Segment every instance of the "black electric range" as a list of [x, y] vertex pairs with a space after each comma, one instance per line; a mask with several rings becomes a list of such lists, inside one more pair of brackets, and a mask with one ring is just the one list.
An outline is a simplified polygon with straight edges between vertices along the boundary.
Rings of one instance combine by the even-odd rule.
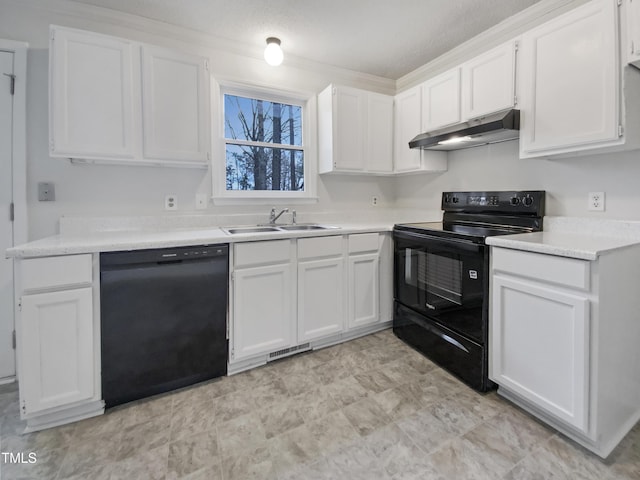
[[394, 228], [394, 308], [393, 331], [400, 338], [477, 390], [485, 391], [494, 387], [488, 376], [489, 248], [484, 241], [490, 236], [541, 231], [545, 199], [545, 191], [497, 191], [493, 192], [445, 192], [442, 196], [443, 222], [397, 224]]

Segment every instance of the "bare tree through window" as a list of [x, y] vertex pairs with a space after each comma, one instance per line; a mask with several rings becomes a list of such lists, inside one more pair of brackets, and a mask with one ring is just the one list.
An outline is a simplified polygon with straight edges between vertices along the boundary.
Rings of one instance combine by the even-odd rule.
[[225, 110], [226, 174], [226, 190], [263, 190], [286, 191], [304, 191], [304, 157], [302, 131], [302, 106], [225, 94], [224, 98]]

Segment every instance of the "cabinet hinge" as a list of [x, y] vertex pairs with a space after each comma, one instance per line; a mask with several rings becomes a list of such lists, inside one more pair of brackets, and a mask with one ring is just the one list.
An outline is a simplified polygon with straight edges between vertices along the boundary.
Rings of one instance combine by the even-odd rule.
[[618, 125], [618, 136], [621, 137], [622, 137], [624, 133], [624, 129], [622, 125]]
[[231, 272], [230, 277], [231, 281], [235, 281], [235, 272]]
[[210, 161], [211, 159], [211, 157], [210, 152], [208, 152], [206, 153], [207, 161]]
[[27, 413], [27, 409], [26, 402], [25, 400], [22, 400], [21, 404], [21, 408], [24, 415], [25, 414]]
[[9, 217], [11, 222], [13, 222], [15, 218], [15, 206], [13, 202], [9, 204]]
[[50, 152], [53, 152], [55, 148], [55, 144], [53, 139], [51, 139], [49, 143]]
[[235, 358], [234, 349], [234, 348], [231, 349], [231, 353], [230, 355], [231, 359], [234, 359]]
[[18, 307], [19, 311], [22, 311], [22, 299], [20, 298], [18, 303]]
[[515, 43], [515, 48], [514, 46], [516, 53], [519, 49], [519, 43], [517, 40]]
[[10, 78], [10, 94], [13, 96], [15, 93], [15, 84], [16, 76], [13, 74], [4, 73], [3, 75], [4, 75]]
[[631, 44], [631, 53], [632, 55], [635, 51], [634, 42], [632, 39]]
[[518, 104], [518, 99], [517, 95], [514, 95], [514, 106], [517, 106]]
[[50, 38], [52, 41], [55, 40], [55, 30], [50, 30]]
[[617, 0], [617, 5], [620, 6], [622, 5], [622, 0]]
[[17, 331], [13, 330], [12, 335], [12, 347], [15, 351], [17, 343], [16, 342], [16, 332]]
[[208, 71], [209, 71], [209, 63], [208, 59], [205, 59], [204, 64], [205, 70]]

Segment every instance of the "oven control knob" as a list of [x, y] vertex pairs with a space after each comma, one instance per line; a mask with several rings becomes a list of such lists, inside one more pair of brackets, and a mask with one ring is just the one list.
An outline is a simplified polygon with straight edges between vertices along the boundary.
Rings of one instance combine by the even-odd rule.
[[445, 195], [444, 200], [445, 203], [451, 203], [451, 196], [449, 195]]
[[520, 204], [520, 200], [519, 198], [514, 196], [510, 200], [511, 205], [516, 206]]
[[529, 196], [527, 196], [523, 198], [522, 203], [526, 206], [528, 207], [532, 205], [533, 203], [533, 198]]
[[457, 197], [453, 197], [452, 200], [453, 203], [457, 203], [459, 202], [459, 198]]

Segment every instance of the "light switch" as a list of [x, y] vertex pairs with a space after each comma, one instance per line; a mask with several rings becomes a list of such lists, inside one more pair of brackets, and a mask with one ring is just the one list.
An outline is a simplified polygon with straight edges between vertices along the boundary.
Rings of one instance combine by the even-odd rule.
[[55, 187], [54, 183], [48, 182], [38, 182], [38, 201], [55, 201]]

